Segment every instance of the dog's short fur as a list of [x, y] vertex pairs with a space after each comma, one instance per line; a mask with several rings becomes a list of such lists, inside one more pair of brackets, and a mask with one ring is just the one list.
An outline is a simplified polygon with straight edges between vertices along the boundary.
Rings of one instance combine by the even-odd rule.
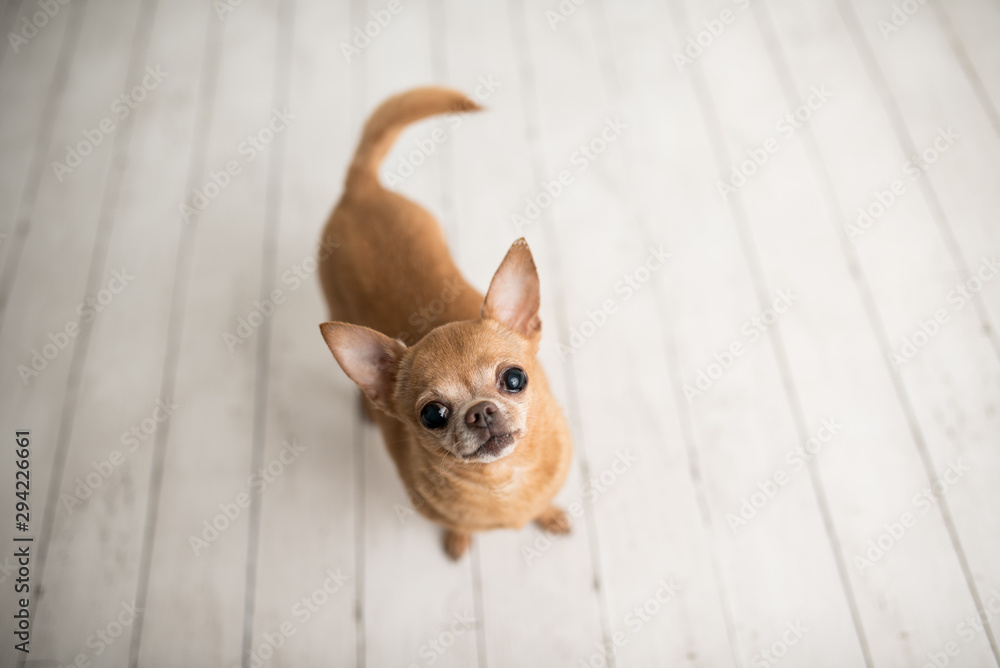
[[[416, 508], [448, 529], [445, 543], [448, 554], [457, 559], [467, 548], [472, 532], [500, 528], [519, 528], [534, 519], [551, 532], [569, 531], [567, 517], [550, 503], [565, 480], [572, 452], [568, 428], [536, 357], [540, 338], [538, 277], [529, 248], [522, 238], [512, 245], [493, 278], [485, 299], [464, 280], [449, 254], [441, 228], [431, 214], [413, 202], [380, 186], [377, 168], [401, 130], [409, 123], [437, 114], [478, 110], [478, 106], [460, 93], [442, 88], [420, 88], [388, 98], [370, 117], [347, 175], [344, 194], [328, 221], [323, 240], [339, 244], [336, 251], [322, 256], [319, 273], [333, 321], [321, 324], [321, 333], [345, 373], [361, 388], [369, 414], [377, 421], [393, 460]], [[421, 409], [435, 401], [432, 412], [447, 411], [447, 425], [432, 429], [421, 423]], [[427, 328], [421, 314], [434, 303], [434, 329], [413, 332], [415, 320]], [[524, 370], [528, 383], [518, 392], [504, 384], [518, 374], [512, 368]]]

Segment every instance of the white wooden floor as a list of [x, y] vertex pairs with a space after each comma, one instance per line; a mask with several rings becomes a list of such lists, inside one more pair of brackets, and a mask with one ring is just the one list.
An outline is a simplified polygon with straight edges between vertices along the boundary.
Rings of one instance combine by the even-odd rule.
[[[5, 546], [0, 553], [0, 666], [25, 662], [15, 647], [15, 536], [32, 535], [30, 666], [479, 666], [997, 667], [1000, 613], [1000, 3], [995, 0], [586, 0], [351, 0], [135, 0], [7, 0], [0, 17], [0, 205], [0, 419], [6, 444], [0, 471]], [[573, 427], [577, 458], [560, 503], [579, 506], [572, 536], [551, 539], [535, 528], [477, 536], [472, 554], [457, 564], [446, 560], [437, 528], [412, 511], [375, 429], [360, 420], [353, 387], [339, 371], [315, 326], [326, 317], [311, 259], [365, 116], [386, 95], [430, 81], [463, 89], [490, 108], [485, 114], [427, 122], [409, 130], [385, 164], [384, 178], [440, 216], [460, 267], [483, 289], [513, 238], [527, 235], [543, 278], [544, 361]], [[14, 431], [31, 430], [30, 530], [14, 530]]]

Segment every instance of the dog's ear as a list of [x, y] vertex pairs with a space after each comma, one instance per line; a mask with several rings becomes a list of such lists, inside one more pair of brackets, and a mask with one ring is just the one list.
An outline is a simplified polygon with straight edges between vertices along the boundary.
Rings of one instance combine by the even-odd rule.
[[406, 347], [400, 342], [366, 327], [337, 322], [326, 322], [319, 325], [322, 335], [337, 361], [346, 374], [353, 380], [376, 406], [391, 413], [392, 395], [400, 358]]
[[541, 323], [539, 316], [540, 300], [540, 289], [538, 276], [531, 252], [523, 237], [513, 243], [492, 280], [481, 311], [483, 318], [492, 319], [530, 339], [535, 339], [540, 335]]

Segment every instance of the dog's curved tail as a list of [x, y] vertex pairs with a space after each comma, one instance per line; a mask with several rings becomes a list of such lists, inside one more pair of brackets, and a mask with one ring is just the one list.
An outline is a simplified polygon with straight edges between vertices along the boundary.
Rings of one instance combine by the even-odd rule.
[[480, 106], [460, 92], [441, 87], [421, 87], [397, 94], [384, 101], [371, 115], [365, 125], [361, 140], [347, 174], [347, 188], [378, 184], [378, 167], [404, 127], [411, 123], [437, 114], [466, 112], [481, 110]]

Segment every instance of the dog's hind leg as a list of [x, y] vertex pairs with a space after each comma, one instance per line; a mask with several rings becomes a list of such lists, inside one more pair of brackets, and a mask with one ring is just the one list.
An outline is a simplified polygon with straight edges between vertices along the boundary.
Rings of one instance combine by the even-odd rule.
[[445, 549], [447, 553], [453, 560], [457, 560], [462, 557], [471, 543], [471, 534], [448, 529], [445, 535]]

